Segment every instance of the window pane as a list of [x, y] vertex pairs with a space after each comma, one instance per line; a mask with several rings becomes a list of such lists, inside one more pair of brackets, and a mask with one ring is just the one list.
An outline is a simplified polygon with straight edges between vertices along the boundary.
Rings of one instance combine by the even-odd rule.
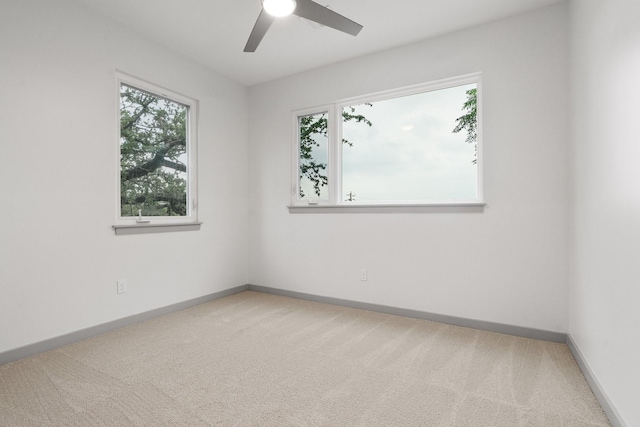
[[[476, 83], [343, 108], [342, 179], [342, 200], [362, 202], [401, 201], [461, 201], [478, 200], [475, 128], [476, 121], [475, 110]], [[364, 116], [371, 125], [365, 127], [362, 120], [347, 120], [347, 116]], [[458, 130], [454, 130], [461, 122], [456, 119], [466, 115], [466, 119]]]
[[120, 85], [120, 137], [121, 173], [120, 177], [121, 191], [121, 217], [146, 216], [184, 216], [188, 215], [187, 196], [188, 177], [187, 144], [187, 120], [189, 108], [184, 105], [133, 87], [124, 84]]
[[306, 115], [298, 117], [299, 141], [299, 183], [298, 200], [328, 200], [328, 179], [327, 172], [328, 155], [327, 112], [323, 112], [310, 115]]

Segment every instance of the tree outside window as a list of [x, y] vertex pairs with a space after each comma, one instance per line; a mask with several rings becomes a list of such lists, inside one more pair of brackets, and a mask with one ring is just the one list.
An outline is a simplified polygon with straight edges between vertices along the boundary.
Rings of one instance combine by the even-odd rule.
[[190, 215], [189, 202], [190, 186], [189, 137], [190, 139], [189, 125], [190, 105], [172, 99], [125, 83], [120, 83], [120, 217], [184, 217]]

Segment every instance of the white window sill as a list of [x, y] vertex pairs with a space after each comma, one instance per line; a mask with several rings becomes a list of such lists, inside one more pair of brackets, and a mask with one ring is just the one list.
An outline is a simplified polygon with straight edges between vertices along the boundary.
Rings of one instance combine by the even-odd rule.
[[430, 204], [361, 204], [321, 205], [317, 204], [305, 205], [288, 206], [289, 213], [475, 213], [484, 212], [485, 202], [470, 202], [468, 203], [452, 203]]
[[195, 222], [191, 223], [160, 224], [154, 224], [150, 223], [144, 224], [116, 225], [112, 225], [116, 235], [144, 234], [151, 233], [171, 232], [180, 231], [192, 231], [199, 230], [202, 222]]

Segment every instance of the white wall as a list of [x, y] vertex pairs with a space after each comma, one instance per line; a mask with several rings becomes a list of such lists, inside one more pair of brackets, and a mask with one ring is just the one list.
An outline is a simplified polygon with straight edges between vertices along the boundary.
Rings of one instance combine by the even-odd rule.
[[[247, 123], [248, 112], [246, 88], [214, 74], [66, 0], [2, 0], [0, 8], [0, 352], [120, 318], [247, 283], [247, 166], [248, 162]], [[117, 152], [115, 147], [117, 117], [115, 68], [200, 100], [199, 170], [200, 174], [200, 218], [204, 223], [200, 231], [128, 236], [114, 236]], [[129, 292], [116, 296], [116, 279], [128, 279]]]
[[[250, 244], [252, 248], [249, 275], [250, 283], [295, 291], [548, 330], [567, 332], [568, 233], [569, 209], [568, 198], [568, 17], [565, 3], [476, 28], [338, 64], [250, 88]], [[465, 74], [483, 71], [485, 182], [486, 208], [483, 213], [379, 214], [289, 214], [290, 164], [290, 111], [353, 96]], [[360, 268], [368, 269], [369, 281], [359, 282]]]
[[[628, 425], [640, 425], [638, 356], [640, 251], [640, 151], [636, 129], [640, 108], [636, 100], [640, 87], [640, 3], [634, 0], [572, 0], [570, 13], [565, 3], [472, 29], [263, 84], [248, 90], [66, 0], [4, 0], [0, 5], [0, 305], [0, 352], [88, 327], [246, 283], [348, 299], [556, 331], [569, 331], [602, 387]], [[483, 213], [375, 214], [288, 214], [290, 161], [290, 111], [358, 95], [477, 71], [484, 72], [485, 195], [488, 205]], [[200, 99], [200, 231], [116, 237], [113, 232], [117, 154], [114, 146], [116, 129], [115, 68]], [[120, 277], [129, 280], [129, 293], [116, 296], [115, 283]], [[360, 268], [369, 269], [369, 281], [359, 282]]]
[[574, 171], [574, 219], [572, 250], [575, 255], [573, 284], [570, 295], [571, 311], [569, 332], [598, 380], [628, 426], [640, 426], [640, 369], [638, 365], [640, 350], [640, 143], [638, 135], [640, 115], [640, 4], [637, 0], [582, 0], [571, 2], [572, 92], [572, 155]]

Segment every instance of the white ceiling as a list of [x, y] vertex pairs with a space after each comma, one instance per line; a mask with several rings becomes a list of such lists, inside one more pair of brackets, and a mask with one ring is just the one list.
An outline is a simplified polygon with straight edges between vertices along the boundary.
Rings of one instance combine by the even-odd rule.
[[315, 0], [319, 3], [363, 25], [363, 29], [356, 38], [326, 27], [315, 28], [303, 19], [293, 16], [277, 19], [268, 32], [255, 53], [244, 53], [243, 48], [261, 9], [261, 0], [74, 0], [135, 30], [149, 38], [198, 62], [219, 73], [248, 86], [290, 75], [306, 70], [421, 40], [552, 4], [562, 0]]

